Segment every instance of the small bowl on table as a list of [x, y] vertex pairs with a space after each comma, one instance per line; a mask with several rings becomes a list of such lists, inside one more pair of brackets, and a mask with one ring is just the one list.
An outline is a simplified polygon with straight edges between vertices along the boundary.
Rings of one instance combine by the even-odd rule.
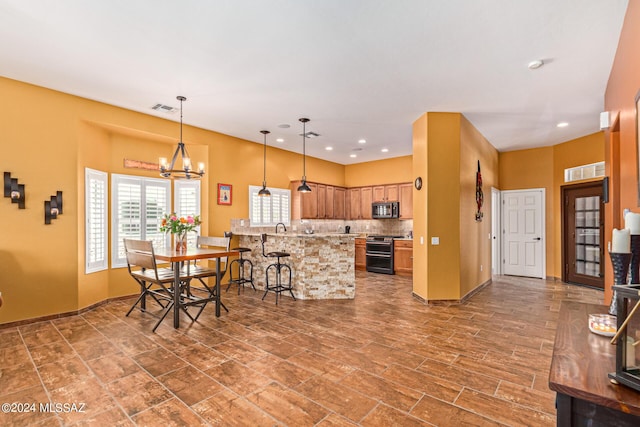
[[616, 316], [611, 315], [607, 314], [589, 314], [589, 328], [591, 332], [601, 335], [611, 337], [615, 335], [617, 328], [617, 321]]

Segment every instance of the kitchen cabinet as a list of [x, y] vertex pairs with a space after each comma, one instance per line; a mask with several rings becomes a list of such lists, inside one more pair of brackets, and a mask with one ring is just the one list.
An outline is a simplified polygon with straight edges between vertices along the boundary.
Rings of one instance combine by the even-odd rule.
[[325, 218], [330, 219], [339, 219], [335, 215], [334, 199], [335, 187], [328, 185], [326, 186], [325, 201]]
[[373, 200], [372, 187], [361, 187], [360, 190], [360, 219], [372, 219], [372, 202]]
[[413, 240], [394, 240], [394, 273], [398, 275], [408, 276], [412, 276], [413, 272]]
[[316, 219], [318, 216], [318, 184], [306, 182], [311, 189], [311, 192], [307, 193], [298, 192], [297, 189], [301, 182], [302, 181], [292, 181], [290, 186], [291, 192], [291, 219]]
[[395, 184], [391, 185], [383, 185], [373, 186], [372, 189], [373, 194], [372, 201], [375, 202], [398, 201], [399, 197], [398, 190], [399, 192], [399, 185]]
[[350, 188], [347, 192], [347, 197], [349, 205], [348, 215], [347, 219], [353, 220], [362, 219], [360, 214], [361, 210], [361, 206], [360, 199], [361, 201], [360, 192], [360, 188]]
[[413, 192], [413, 183], [406, 183], [398, 185], [400, 212], [399, 219], [413, 219], [413, 202], [412, 198]]
[[365, 271], [366, 269], [366, 238], [355, 238], [355, 269]]
[[346, 188], [336, 187], [333, 190], [333, 218], [338, 219], [343, 219], [347, 218], [345, 209], [346, 195]]
[[317, 217], [315, 218], [323, 219], [327, 217], [326, 214], [327, 201], [326, 198], [327, 186], [323, 184], [317, 184], [317, 196], [316, 194], [318, 208], [317, 211]]

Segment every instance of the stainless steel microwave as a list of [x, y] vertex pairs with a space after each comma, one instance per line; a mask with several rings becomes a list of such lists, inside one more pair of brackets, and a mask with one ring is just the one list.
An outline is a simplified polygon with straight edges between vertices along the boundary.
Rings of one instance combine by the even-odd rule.
[[374, 202], [372, 205], [372, 218], [376, 219], [391, 218], [399, 218], [399, 202]]

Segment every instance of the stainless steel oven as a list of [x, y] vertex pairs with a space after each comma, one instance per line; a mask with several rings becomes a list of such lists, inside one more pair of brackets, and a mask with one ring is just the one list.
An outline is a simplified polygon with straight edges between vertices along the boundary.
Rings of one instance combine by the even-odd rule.
[[387, 274], [394, 274], [394, 236], [368, 236], [366, 243], [366, 271]]

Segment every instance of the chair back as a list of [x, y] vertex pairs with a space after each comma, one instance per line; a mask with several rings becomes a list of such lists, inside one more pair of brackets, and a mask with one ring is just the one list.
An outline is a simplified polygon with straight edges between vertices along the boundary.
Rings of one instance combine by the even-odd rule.
[[[230, 248], [231, 237], [225, 233], [225, 237], [203, 236], [198, 236], [197, 239], [196, 245], [198, 248], [205, 247], [214, 248], [218, 248], [223, 249], [228, 252]], [[224, 263], [224, 267], [221, 273], [226, 272], [227, 264], [227, 257], [221, 257], [219, 262]]]
[[129, 239], [123, 238], [128, 270], [131, 275], [132, 271], [132, 267], [140, 267], [143, 271], [150, 269], [155, 271], [156, 280], [158, 277], [157, 270], [157, 266], [154, 255], [153, 244], [151, 241], [146, 241]]
[[260, 236], [261, 243], [262, 247], [262, 253], [263, 257], [267, 257], [266, 253], [265, 252], [265, 243], [267, 240], [267, 235], [266, 233], [262, 233]]

